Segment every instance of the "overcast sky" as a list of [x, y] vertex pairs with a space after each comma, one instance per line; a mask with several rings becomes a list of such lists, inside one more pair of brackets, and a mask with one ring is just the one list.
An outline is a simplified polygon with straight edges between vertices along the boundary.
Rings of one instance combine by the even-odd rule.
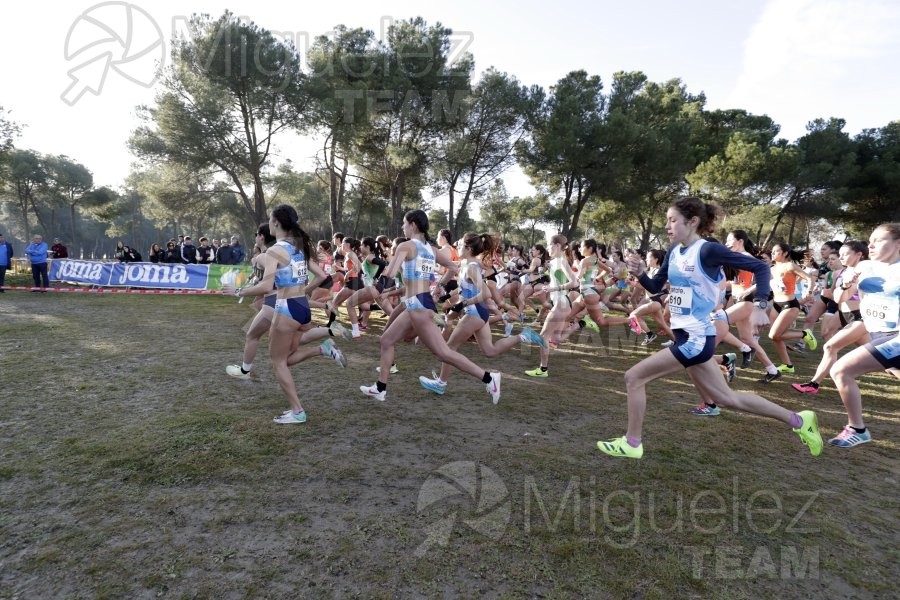
[[[654, 82], [680, 77], [691, 92], [705, 92], [709, 108], [742, 108], [772, 117], [781, 127], [781, 135], [793, 141], [804, 134], [806, 122], [818, 117], [844, 117], [850, 135], [900, 119], [900, 3], [889, 0], [783, 0], [732, 2], [691, 0], [583, 1], [538, 2], [529, 0], [506, 3], [464, 0], [437, 3], [411, 2], [229, 2], [155, 0], [136, 2], [20, 2], [7, 6], [2, 51], [0, 105], [13, 112], [8, 117], [27, 126], [17, 145], [44, 153], [68, 155], [91, 169], [98, 185], [121, 186], [132, 161], [124, 144], [135, 126], [134, 106], [153, 103], [154, 89], [147, 87], [156, 55], [168, 57], [168, 40], [190, 14], [201, 11], [218, 17], [226, 7], [268, 29], [292, 34], [299, 46], [339, 24], [382, 31], [384, 22], [418, 16], [454, 29], [461, 48], [474, 54], [477, 73], [491, 66], [516, 76], [523, 84], [549, 87], [571, 70], [584, 69], [608, 82], [618, 70], [643, 70]], [[308, 166], [314, 144], [283, 143], [280, 156]], [[525, 195], [532, 191], [522, 173], [512, 172], [504, 177], [511, 194]], [[132, 18], [130, 51], [126, 57], [108, 32], [127, 37], [129, 5]], [[120, 71], [102, 68], [106, 61], [89, 62], [110, 47]], [[85, 91], [84, 80], [92, 80], [100, 94]], [[74, 70], [80, 81], [74, 83], [68, 74]]]

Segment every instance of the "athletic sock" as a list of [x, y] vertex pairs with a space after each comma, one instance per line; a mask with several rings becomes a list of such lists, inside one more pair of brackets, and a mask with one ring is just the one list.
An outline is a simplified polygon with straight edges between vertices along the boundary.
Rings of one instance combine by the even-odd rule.
[[485, 371], [485, 372], [482, 378], [482, 382], [486, 384], [487, 384], [491, 383], [492, 379], [490, 372]]
[[771, 365], [766, 367], [766, 372], [773, 375], [777, 373], [779, 373], [778, 372], [777, 368], [773, 365]]
[[544, 366], [540, 366], [541, 371], [543, 372], [547, 372], [548, 368], [549, 367]]
[[708, 406], [712, 408], [716, 408], [718, 406], [714, 403], [705, 402], [706, 406]]
[[797, 413], [793, 412], [791, 415], [791, 419], [790, 424], [793, 429], [798, 429], [802, 426], [803, 422], [801, 417]]
[[636, 448], [640, 446], [641, 444], [641, 438], [632, 437], [626, 435], [626, 441], [631, 447]]
[[241, 370], [243, 374], [246, 374], [250, 372], [252, 368], [252, 363], [242, 363]]
[[579, 319], [578, 321], [578, 325], [580, 329], [584, 329], [586, 326], [586, 324], [584, 320], [583, 319]]
[[867, 429], [866, 427], [858, 428], [851, 425], [848, 426], [854, 431], [859, 434], [865, 433]]
[[749, 345], [745, 344], [744, 344], [740, 347], [739, 351], [743, 353], [752, 351], [751, 350], [751, 348]]
[[380, 381], [376, 381], [376, 387], [378, 392], [382, 392], [386, 390], [387, 384]]

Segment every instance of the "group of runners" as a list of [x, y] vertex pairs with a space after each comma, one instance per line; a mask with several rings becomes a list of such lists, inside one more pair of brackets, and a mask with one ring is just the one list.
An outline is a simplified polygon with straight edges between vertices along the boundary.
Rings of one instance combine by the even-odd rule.
[[[778, 243], [771, 250], [771, 263], [755, 257], [752, 241], [741, 229], [729, 232], [724, 245], [708, 238], [716, 222], [717, 208], [691, 196], [676, 201], [666, 212], [666, 231], [671, 244], [668, 251], [655, 250], [646, 254], [609, 248], [591, 238], [576, 245], [558, 234], [526, 251], [520, 246], [504, 247], [496, 235], [468, 233], [453, 244], [446, 229], [432, 242], [426, 213], [416, 209], [403, 216], [403, 236], [354, 239], [337, 234], [332, 242], [320, 241], [314, 248], [293, 207], [281, 204], [257, 233], [253, 284], [242, 288], [223, 288], [224, 293], [256, 297], [259, 310], [246, 336], [242, 365], [227, 366], [229, 376], [248, 379], [261, 336], [268, 331], [270, 352], [277, 379], [291, 406], [274, 420], [278, 423], [301, 423], [307, 420], [289, 367], [314, 356], [325, 356], [346, 367], [346, 359], [331, 338], [351, 340], [364, 334], [373, 311], [387, 318], [380, 340], [380, 362], [375, 383], [359, 387], [363, 395], [385, 401], [389, 376], [399, 371], [394, 359], [397, 343], [410, 340], [426, 347], [441, 363], [440, 371], [418, 377], [422, 387], [444, 395], [453, 367], [481, 380], [493, 404], [500, 400], [502, 374], [480, 366], [458, 351], [471, 338], [488, 359], [522, 344], [535, 344], [540, 350], [540, 364], [525, 373], [534, 378], [549, 378], [549, 356], [576, 331], [622, 325], [641, 335], [645, 347], [664, 337], [663, 347], [625, 372], [629, 421], [625, 436], [596, 443], [601, 452], [614, 456], [639, 458], [643, 455], [642, 430], [648, 382], [686, 369], [702, 402], [690, 412], [700, 416], [717, 416], [721, 406], [776, 419], [790, 426], [815, 456], [824, 448], [814, 411], [791, 412], [755, 394], [731, 390], [739, 352], [745, 369], [758, 359], [766, 371], [760, 381], [767, 384], [795, 371], [789, 352], [819, 346], [813, 329], [821, 318], [821, 336], [826, 340], [818, 372], [806, 383], [792, 385], [799, 393], [816, 393], [823, 378], [831, 375], [847, 410], [848, 424], [829, 444], [846, 448], [872, 440], [863, 418], [857, 376], [882, 369], [900, 378], [898, 319], [900, 296], [900, 223], [886, 223], [873, 230], [868, 242], [830, 243], [822, 248], [823, 269], [804, 268], [788, 244]], [[759, 344], [760, 329], [766, 326], [780, 363], [777, 367]], [[313, 326], [311, 308], [322, 308], [329, 316], [326, 326]], [[838, 359], [838, 350], [854, 342], [860, 346]], [[716, 354], [718, 343], [731, 344], [736, 351]], [[493, 324], [503, 325], [503, 338], [493, 336]], [[528, 310], [536, 312], [533, 327], [526, 324]], [[340, 323], [341, 307], [346, 311], [349, 328]]]

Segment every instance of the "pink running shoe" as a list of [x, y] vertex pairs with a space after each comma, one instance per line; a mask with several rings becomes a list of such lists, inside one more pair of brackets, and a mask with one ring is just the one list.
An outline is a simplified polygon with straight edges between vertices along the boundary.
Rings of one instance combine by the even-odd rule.
[[628, 322], [630, 327], [635, 334], [641, 334], [642, 330], [637, 318], [631, 315]]
[[814, 385], [813, 382], [809, 382], [800, 384], [794, 383], [790, 385], [797, 391], [801, 393], [808, 394], [814, 394], [818, 393], [819, 389], [819, 385]]

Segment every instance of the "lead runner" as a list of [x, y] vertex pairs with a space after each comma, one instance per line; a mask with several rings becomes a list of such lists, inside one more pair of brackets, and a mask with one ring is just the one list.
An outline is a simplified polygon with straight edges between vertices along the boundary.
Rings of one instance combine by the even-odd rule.
[[651, 280], [644, 271], [638, 256], [632, 256], [628, 261], [628, 268], [651, 294], [659, 292], [667, 279], [670, 284], [669, 304], [676, 344], [641, 361], [625, 373], [628, 411], [628, 425], [626, 435], [612, 440], [596, 442], [598, 449], [611, 456], [641, 459], [643, 455], [642, 428], [646, 407], [646, 384], [684, 369], [689, 369], [697, 386], [709, 397], [715, 398], [723, 406], [778, 420], [790, 425], [808, 447], [813, 456], [818, 456], [824, 446], [813, 411], [791, 412], [755, 394], [732, 391], [727, 385], [713, 356], [715, 352], [716, 331], [710, 316], [718, 296], [722, 265], [755, 272], [758, 284], [755, 294], [757, 307], [766, 308], [770, 280], [769, 267], [757, 259], [730, 251], [721, 244], [706, 241], [701, 236], [713, 231], [718, 209], [694, 197], [686, 197], [675, 202], [666, 212], [666, 232], [672, 244], [658, 272]]

